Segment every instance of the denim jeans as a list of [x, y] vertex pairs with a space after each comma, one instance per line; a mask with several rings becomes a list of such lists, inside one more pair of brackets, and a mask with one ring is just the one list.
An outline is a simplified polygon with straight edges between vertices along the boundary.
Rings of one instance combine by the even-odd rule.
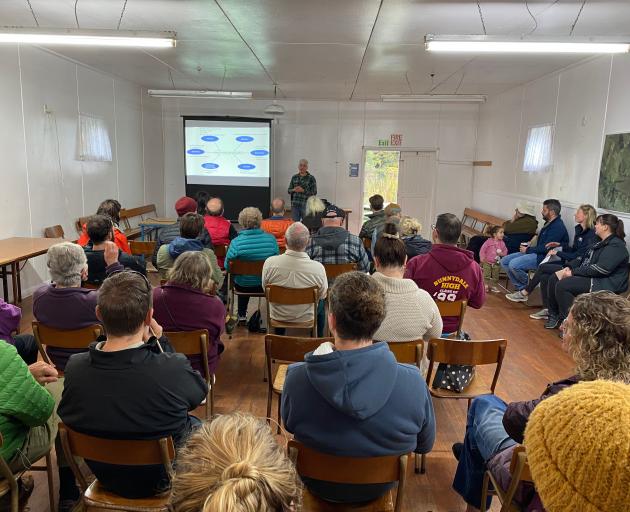
[[527, 271], [532, 270], [537, 268], [537, 254], [525, 254], [520, 252], [507, 255], [501, 259], [500, 265], [507, 273], [510, 280], [514, 285], [517, 291], [525, 288], [528, 282], [528, 276]]
[[291, 209], [292, 216], [292, 220], [295, 222], [300, 222], [304, 216], [305, 212], [305, 207], [296, 205], [297, 206], [292, 206], [292, 211]]
[[[460, 494], [468, 504], [480, 509], [481, 499], [481, 489], [487, 461], [500, 452], [517, 443], [509, 437], [503, 426], [502, 419], [508, 405], [495, 395], [483, 395], [473, 400], [467, 416], [467, 423], [463, 449], [458, 464], [453, 483], [454, 490]], [[491, 499], [489, 496], [486, 507], [490, 507]]]

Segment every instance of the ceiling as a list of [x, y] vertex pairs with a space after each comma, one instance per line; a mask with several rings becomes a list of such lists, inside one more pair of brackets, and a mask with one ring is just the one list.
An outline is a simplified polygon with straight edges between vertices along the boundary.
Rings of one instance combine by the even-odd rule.
[[[435, 55], [424, 51], [424, 34], [483, 34], [482, 18], [476, 1], [460, 0], [427, 1], [419, 0], [127, 0], [120, 27], [124, 30], [172, 30], [177, 32], [177, 48], [156, 50], [49, 47], [59, 54], [150, 88], [253, 91], [255, 98], [273, 98], [273, 84], [278, 83], [278, 96], [283, 98], [353, 100], [380, 99], [381, 94], [428, 93], [495, 94], [571, 64], [583, 58], [574, 56], [483, 56]], [[487, 34], [519, 36], [523, 34], [568, 36], [583, 3], [581, 0], [481, 0], [479, 4]], [[630, 32], [630, 0], [587, 0], [573, 31], [573, 36], [625, 36]], [[78, 0], [76, 14], [80, 28], [117, 29], [125, 0]], [[40, 27], [63, 28], [76, 27], [75, 0], [29, 0]], [[26, 0], [0, 0], [0, 25], [32, 27], [36, 23]]]

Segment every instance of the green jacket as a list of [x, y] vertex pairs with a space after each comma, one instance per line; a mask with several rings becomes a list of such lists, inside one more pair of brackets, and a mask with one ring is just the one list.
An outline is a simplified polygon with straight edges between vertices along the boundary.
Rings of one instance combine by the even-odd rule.
[[[156, 266], [159, 272], [161, 279], [167, 279], [168, 272], [174, 265], [174, 260], [170, 255], [168, 249], [168, 244], [167, 244], [160, 247], [157, 253], [157, 264]], [[224, 277], [218, 264], [216, 256], [212, 249], [204, 248], [201, 252], [208, 258], [212, 269], [212, 279], [216, 285], [217, 289], [221, 289], [224, 279]]]
[[511, 220], [506, 221], [503, 226], [505, 234], [529, 234], [534, 235], [538, 228], [538, 222], [535, 217], [529, 215], [525, 215], [513, 221]]
[[0, 432], [3, 438], [3, 443], [0, 449], [0, 455], [7, 461], [11, 461], [18, 449], [23, 446], [30, 428], [45, 424], [53, 412], [55, 403], [49, 392], [34, 379], [25, 363], [18, 354], [14, 346], [0, 340]]
[[375, 228], [380, 230], [384, 225], [386, 220], [385, 212], [384, 210], [380, 210], [368, 215], [368, 220], [364, 222], [359, 234], [359, 238], [366, 238], [371, 239]]

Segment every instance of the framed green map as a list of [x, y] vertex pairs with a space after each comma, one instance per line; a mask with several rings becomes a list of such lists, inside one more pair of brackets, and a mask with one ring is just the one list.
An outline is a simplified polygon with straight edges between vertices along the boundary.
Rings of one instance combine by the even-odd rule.
[[598, 208], [623, 212], [630, 212], [630, 133], [606, 135], [600, 170], [598, 196]]

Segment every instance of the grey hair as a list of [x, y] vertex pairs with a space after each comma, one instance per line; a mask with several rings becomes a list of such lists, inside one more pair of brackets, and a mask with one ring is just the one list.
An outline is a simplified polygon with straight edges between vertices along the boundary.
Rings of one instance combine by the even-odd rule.
[[249, 229], [260, 228], [262, 220], [262, 213], [258, 208], [254, 207], [246, 207], [239, 213], [238, 220], [239, 224], [245, 229]]
[[306, 248], [310, 239], [310, 233], [308, 228], [300, 222], [295, 222], [289, 226], [285, 233], [285, 237], [287, 248], [294, 251], [303, 252]]
[[299, 164], [305, 163], [308, 167], [308, 160], [303, 158], [299, 160]]
[[81, 286], [81, 274], [87, 266], [87, 260], [83, 248], [76, 244], [69, 242], [63, 242], [54, 245], [49, 248], [47, 252], [47, 265], [53, 282], [59, 286], [68, 287], [77, 287]]
[[326, 207], [323, 201], [319, 197], [315, 196], [309, 196], [306, 202], [305, 209], [305, 216], [311, 215], [315, 215], [319, 213], [324, 211]]
[[[271, 203], [271, 212], [275, 214], [284, 214], [285, 212], [285, 202], [283, 198], [277, 197], [279, 198], [274, 198]], [[274, 208], [274, 203], [278, 201], [281, 202], [281, 206], [277, 209]]]

